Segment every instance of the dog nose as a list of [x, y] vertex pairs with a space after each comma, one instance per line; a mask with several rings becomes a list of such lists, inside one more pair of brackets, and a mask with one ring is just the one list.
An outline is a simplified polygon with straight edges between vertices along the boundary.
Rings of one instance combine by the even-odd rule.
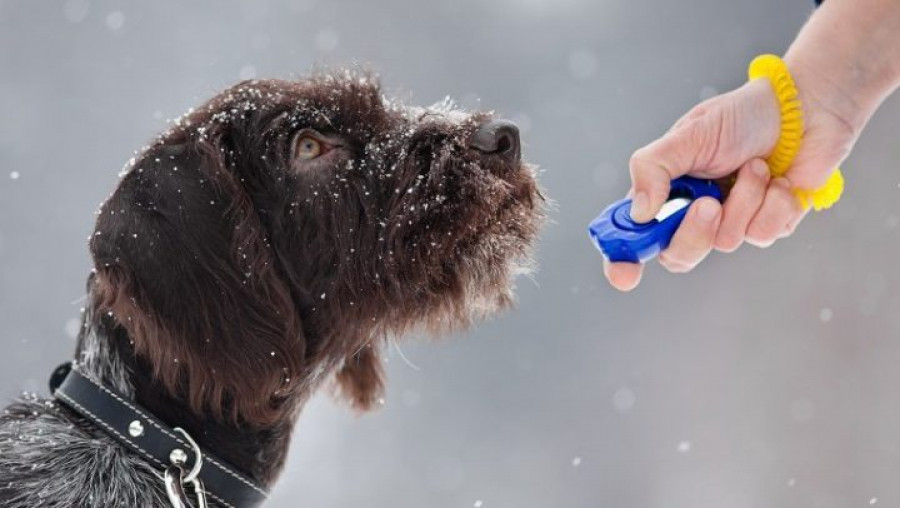
[[519, 130], [515, 123], [507, 120], [492, 120], [479, 127], [474, 133], [470, 141], [470, 147], [485, 154], [498, 155], [506, 159], [516, 161], [520, 158], [520, 143]]

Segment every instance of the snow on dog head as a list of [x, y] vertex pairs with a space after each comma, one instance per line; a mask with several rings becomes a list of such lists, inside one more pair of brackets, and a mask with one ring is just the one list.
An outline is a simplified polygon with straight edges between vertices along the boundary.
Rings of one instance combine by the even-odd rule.
[[384, 98], [377, 82], [366, 75], [340, 71], [296, 81], [256, 80], [239, 83], [187, 114], [133, 161], [113, 195], [102, 207], [90, 246], [97, 271], [93, 291], [98, 311], [111, 314], [133, 339], [136, 353], [147, 360], [168, 390], [182, 391], [194, 406], [261, 422], [276, 419], [305, 399], [326, 375], [336, 371], [341, 390], [360, 408], [370, 408], [383, 387], [378, 345], [384, 337], [420, 326], [436, 332], [461, 326], [510, 304], [514, 277], [531, 267], [531, 247], [541, 223], [543, 203], [531, 166], [521, 162], [518, 132], [512, 123], [494, 119], [490, 113], [458, 111], [449, 101], [427, 108], [412, 107]]

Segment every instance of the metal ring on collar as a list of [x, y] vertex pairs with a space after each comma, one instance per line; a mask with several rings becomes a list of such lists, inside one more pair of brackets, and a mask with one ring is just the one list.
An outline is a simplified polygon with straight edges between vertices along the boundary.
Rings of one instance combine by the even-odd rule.
[[203, 464], [203, 458], [201, 450], [198, 445], [186, 431], [179, 427], [174, 427], [173, 430], [181, 434], [191, 446], [195, 455], [195, 461], [191, 470], [184, 479], [184, 483], [190, 483], [194, 482], [199, 474]]
[[164, 480], [167, 496], [173, 508], [193, 508], [184, 489], [184, 484], [189, 483], [193, 486], [195, 495], [197, 500], [197, 508], [208, 508], [205, 492], [202, 482], [196, 479], [188, 483], [184, 475], [184, 471], [181, 466], [173, 464], [167, 468], [164, 474]]

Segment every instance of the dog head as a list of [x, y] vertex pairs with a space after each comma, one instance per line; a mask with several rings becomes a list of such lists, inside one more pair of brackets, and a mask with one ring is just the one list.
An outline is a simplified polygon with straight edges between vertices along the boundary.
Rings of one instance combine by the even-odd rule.
[[241, 82], [186, 115], [131, 162], [113, 195], [102, 205], [90, 246], [97, 273], [92, 290], [95, 306], [127, 330], [137, 355], [146, 360], [162, 385], [197, 409], [265, 425], [291, 411], [334, 371], [342, 391], [359, 409], [371, 407], [382, 389], [379, 340], [420, 326], [434, 332], [457, 328], [510, 304], [514, 276], [531, 267], [530, 248], [541, 222], [543, 202], [531, 167], [521, 162], [518, 132], [512, 123], [494, 120], [490, 114], [457, 111], [448, 104], [427, 108], [408, 107], [384, 98], [376, 81], [361, 73], [334, 73], [296, 81], [261, 80]]

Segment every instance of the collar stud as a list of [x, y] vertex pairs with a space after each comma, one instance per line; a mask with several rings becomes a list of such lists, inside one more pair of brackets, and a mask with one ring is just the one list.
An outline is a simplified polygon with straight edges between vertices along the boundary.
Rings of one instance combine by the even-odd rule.
[[141, 437], [144, 433], [144, 427], [142, 423], [138, 420], [134, 420], [129, 424], [128, 431], [129, 435], [136, 438]]

